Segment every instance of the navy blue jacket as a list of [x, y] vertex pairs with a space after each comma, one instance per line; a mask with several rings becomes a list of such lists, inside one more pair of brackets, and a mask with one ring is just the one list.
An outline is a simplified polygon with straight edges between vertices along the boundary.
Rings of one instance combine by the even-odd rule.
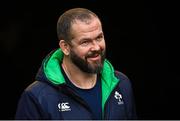
[[[52, 83], [50, 79], [48, 78], [47, 77], [43, 68], [43, 64], [41, 68], [40, 68], [36, 78], [37, 81], [36, 81], [27, 87], [21, 96], [21, 97], [19, 101], [16, 113], [15, 119], [49, 119], [71, 120], [69, 119], [78, 120], [89, 120], [93, 119], [92, 112], [85, 102], [76, 93], [72, 91], [71, 87], [69, 86], [65, 83], [58, 84]], [[110, 119], [113, 120], [132, 119], [136, 119], [136, 112], [133, 95], [131, 84], [129, 79], [123, 74], [121, 72], [115, 71], [114, 74], [116, 78], [120, 80], [117, 83], [108, 96], [104, 104], [102, 120], [108, 120]], [[52, 54], [48, 55], [49, 56]]]

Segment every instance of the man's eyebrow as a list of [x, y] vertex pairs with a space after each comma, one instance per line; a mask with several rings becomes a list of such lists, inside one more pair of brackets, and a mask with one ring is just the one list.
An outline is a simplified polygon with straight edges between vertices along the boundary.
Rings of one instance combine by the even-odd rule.
[[103, 36], [104, 35], [102, 31], [101, 34], [100, 32], [96, 38], [100, 36]]

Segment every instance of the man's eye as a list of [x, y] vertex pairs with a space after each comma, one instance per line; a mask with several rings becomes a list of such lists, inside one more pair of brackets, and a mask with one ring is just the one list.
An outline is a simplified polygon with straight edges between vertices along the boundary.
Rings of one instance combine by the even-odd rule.
[[98, 36], [96, 40], [99, 41], [101, 41], [103, 38], [103, 36]]
[[81, 43], [83, 44], [81, 45], [85, 46], [89, 44], [89, 41], [85, 41]]

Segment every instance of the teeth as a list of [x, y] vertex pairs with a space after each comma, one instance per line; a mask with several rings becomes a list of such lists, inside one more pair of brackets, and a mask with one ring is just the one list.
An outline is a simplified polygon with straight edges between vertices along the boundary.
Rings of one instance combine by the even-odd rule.
[[96, 56], [92, 56], [93, 58], [98, 57], [98, 55], [94, 55]]

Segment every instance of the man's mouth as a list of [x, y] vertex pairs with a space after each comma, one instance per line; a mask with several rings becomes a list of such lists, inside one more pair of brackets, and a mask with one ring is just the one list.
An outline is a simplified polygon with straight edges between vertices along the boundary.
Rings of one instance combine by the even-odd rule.
[[90, 60], [95, 61], [100, 60], [101, 57], [100, 54], [96, 54], [87, 58]]

